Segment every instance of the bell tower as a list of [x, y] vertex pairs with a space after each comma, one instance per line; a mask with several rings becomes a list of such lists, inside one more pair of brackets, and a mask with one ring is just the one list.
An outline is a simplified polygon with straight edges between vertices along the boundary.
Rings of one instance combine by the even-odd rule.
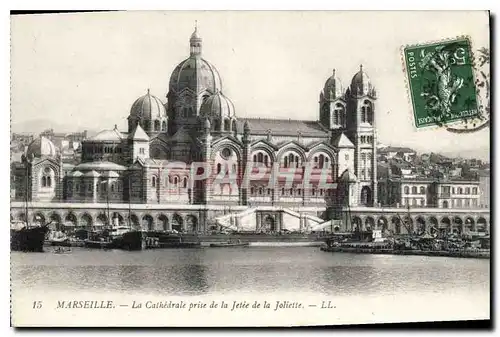
[[376, 95], [376, 91], [368, 76], [364, 71], [362, 64], [359, 70], [352, 79], [351, 84], [346, 93], [347, 105], [348, 112], [347, 117], [347, 134], [353, 143], [355, 148], [354, 153], [354, 172], [358, 179], [359, 183], [359, 204], [365, 206], [372, 206], [377, 205], [377, 166], [376, 162], [377, 154], [377, 140], [375, 128]]

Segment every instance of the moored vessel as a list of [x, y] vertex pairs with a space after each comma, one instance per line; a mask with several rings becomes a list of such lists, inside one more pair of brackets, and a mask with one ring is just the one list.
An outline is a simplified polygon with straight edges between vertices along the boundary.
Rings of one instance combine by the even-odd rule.
[[10, 235], [11, 243], [11, 251], [38, 252], [43, 252], [43, 247], [46, 235], [48, 232], [48, 225], [30, 225], [30, 224], [15, 222], [17, 223], [11, 223]]

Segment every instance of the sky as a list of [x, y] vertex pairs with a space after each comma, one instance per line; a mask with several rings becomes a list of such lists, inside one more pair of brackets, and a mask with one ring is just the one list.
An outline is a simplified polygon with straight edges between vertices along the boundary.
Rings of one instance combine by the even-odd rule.
[[489, 47], [488, 16], [486, 12], [364, 12], [295, 11], [271, 12], [244, 11], [236, 12], [182, 12], [139, 11], [127, 12], [14, 16], [11, 20], [11, 120], [13, 127], [47, 123], [65, 131], [88, 129], [97, 131], [115, 127], [126, 130], [126, 119], [133, 102], [150, 88], [151, 93], [166, 101], [170, 75], [177, 64], [189, 56], [189, 39], [197, 19], [199, 35], [203, 38], [203, 57], [218, 68], [223, 82], [223, 93], [234, 102], [237, 116], [247, 117], [284, 118], [318, 120], [320, 92], [334, 68], [345, 89], [361, 64], [377, 90], [375, 117], [379, 141], [384, 144], [409, 146], [419, 151], [454, 153], [486, 159], [489, 155], [489, 128], [469, 134], [454, 134], [442, 129], [416, 130], [412, 121], [412, 111], [405, 82], [401, 50], [404, 45], [430, 42], [465, 35], [470, 36], [474, 49]]

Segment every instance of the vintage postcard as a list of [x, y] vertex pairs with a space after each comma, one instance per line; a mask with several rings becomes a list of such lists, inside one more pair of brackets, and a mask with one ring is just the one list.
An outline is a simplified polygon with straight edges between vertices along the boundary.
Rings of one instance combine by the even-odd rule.
[[16, 327], [220, 327], [304, 326], [474, 320], [490, 321], [490, 19], [488, 11], [358, 11], [354, 12], [314, 11], [127, 11], [117, 12], [11, 15], [11, 149], [10, 173], [11, 324]]

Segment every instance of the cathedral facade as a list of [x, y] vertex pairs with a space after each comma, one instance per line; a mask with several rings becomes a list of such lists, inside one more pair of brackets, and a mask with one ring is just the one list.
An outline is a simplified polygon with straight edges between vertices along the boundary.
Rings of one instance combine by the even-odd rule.
[[262, 118], [245, 118], [237, 115], [237, 107], [224, 93], [221, 76], [216, 67], [202, 57], [203, 42], [196, 28], [189, 41], [190, 55], [176, 67], [171, 74], [166, 102], [147, 91], [133, 102], [128, 118], [128, 129], [122, 132], [116, 127], [102, 131], [95, 136], [82, 141], [80, 164], [74, 166], [62, 163], [60, 152], [47, 138], [40, 137], [30, 144], [22, 160], [14, 169], [15, 200], [58, 201], [94, 203], [174, 204], [275, 205], [287, 207], [310, 206], [325, 208], [338, 206], [377, 205], [377, 166], [375, 117], [377, 96], [376, 91], [362, 65], [345, 89], [334, 70], [319, 93], [318, 121]]

